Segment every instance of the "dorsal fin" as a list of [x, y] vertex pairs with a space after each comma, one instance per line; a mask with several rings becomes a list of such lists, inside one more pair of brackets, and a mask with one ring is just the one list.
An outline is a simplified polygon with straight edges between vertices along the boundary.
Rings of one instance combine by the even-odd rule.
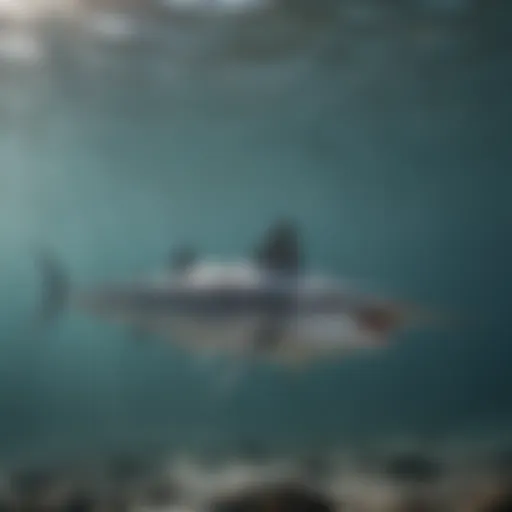
[[283, 219], [273, 224], [265, 236], [263, 242], [256, 251], [255, 259], [258, 264], [264, 268], [271, 270], [287, 272], [297, 272], [300, 268], [302, 263], [301, 259], [299, 238], [297, 226], [291, 221], [287, 219]]
[[188, 270], [197, 260], [196, 252], [192, 248], [188, 246], [183, 246], [171, 253], [171, 259], [170, 264], [173, 271], [180, 272]]

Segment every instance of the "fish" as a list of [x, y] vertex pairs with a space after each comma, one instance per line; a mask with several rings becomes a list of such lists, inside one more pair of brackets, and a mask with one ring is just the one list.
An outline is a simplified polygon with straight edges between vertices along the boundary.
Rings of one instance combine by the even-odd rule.
[[38, 261], [43, 280], [44, 298], [38, 315], [44, 324], [52, 323], [66, 307], [73, 307], [107, 321], [119, 323], [177, 345], [206, 353], [228, 353], [242, 355], [259, 355], [287, 362], [299, 362], [345, 354], [353, 350], [388, 346], [396, 334], [402, 330], [432, 323], [437, 317], [411, 304], [362, 293], [357, 288], [334, 276], [314, 273], [308, 270], [303, 254], [303, 246], [299, 227], [290, 219], [282, 219], [272, 223], [249, 258], [226, 262], [199, 258], [194, 248], [185, 247], [173, 252], [165, 272], [139, 280], [124, 283], [102, 284], [87, 290], [75, 291], [60, 263], [46, 252], [39, 253]]

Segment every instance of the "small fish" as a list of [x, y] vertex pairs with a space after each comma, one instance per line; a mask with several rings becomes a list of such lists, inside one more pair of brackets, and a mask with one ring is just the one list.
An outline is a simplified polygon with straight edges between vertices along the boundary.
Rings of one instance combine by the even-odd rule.
[[44, 254], [39, 259], [44, 281], [45, 299], [42, 304], [41, 319], [47, 322], [55, 318], [68, 303], [92, 314], [123, 323], [138, 331], [148, 332], [185, 347], [216, 353], [223, 350], [241, 354], [261, 354], [292, 362], [298, 362], [345, 353], [358, 348], [385, 346], [397, 331], [438, 320], [417, 308], [363, 295], [333, 277], [313, 275], [305, 270], [296, 225], [284, 219], [271, 226], [262, 243], [255, 251], [252, 260], [225, 263], [200, 261], [192, 248], [184, 248], [173, 255], [167, 272], [158, 278], [138, 282], [99, 287], [88, 291], [73, 293], [64, 272], [55, 260]]

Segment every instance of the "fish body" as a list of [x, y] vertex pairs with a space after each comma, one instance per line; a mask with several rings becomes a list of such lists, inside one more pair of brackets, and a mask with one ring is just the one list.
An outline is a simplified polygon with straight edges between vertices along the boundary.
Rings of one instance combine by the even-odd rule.
[[187, 259], [180, 254], [179, 265], [173, 265], [170, 271], [146, 280], [122, 285], [102, 286], [86, 292], [71, 293], [62, 272], [54, 262], [46, 260], [45, 271], [51, 315], [67, 302], [91, 314], [128, 325], [189, 348], [230, 351], [237, 353], [264, 353], [283, 358], [306, 359], [340, 353], [359, 348], [383, 346], [397, 330], [408, 326], [415, 317], [409, 309], [391, 302], [363, 295], [334, 277], [312, 274], [301, 268], [294, 236], [288, 231], [275, 232], [275, 227], [256, 261], [212, 262], [196, 262], [188, 252]]
[[200, 264], [185, 275], [169, 276], [162, 281], [104, 288], [79, 295], [77, 301], [80, 307], [96, 314], [146, 328], [170, 339], [181, 340], [187, 344], [200, 344], [244, 350], [253, 338], [253, 334], [262, 320], [275, 305], [286, 304], [286, 312], [280, 345], [295, 345], [299, 348], [339, 348], [363, 341], [366, 336], [368, 343], [377, 342], [376, 337], [370, 326], [365, 326], [363, 317], [358, 321], [358, 311], [365, 306], [363, 300], [345, 291], [333, 281], [315, 276], [283, 277], [264, 272], [255, 267], [233, 263], [217, 264]]

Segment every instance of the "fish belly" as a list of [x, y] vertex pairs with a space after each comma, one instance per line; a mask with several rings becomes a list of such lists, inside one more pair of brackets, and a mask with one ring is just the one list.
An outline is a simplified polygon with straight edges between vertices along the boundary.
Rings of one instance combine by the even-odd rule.
[[309, 317], [297, 317], [290, 324], [284, 345], [312, 353], [328, 353], [345, 351], [372, 344], [373, 340], [368, 334], [361, 330], [357, 323], [348, 315], [337, 315], [328, 314], [324, 315], [316, 315]]
[[[350, 315], [317, 314], [315, 315], [295, 315], [289, 318], [283, 318], [282, 335], [272, 350], [277, 357], [294, 358], [302, 359], [337, 353], [341, 353], [359, 348], [374, 346], [376, 342], [375, 337], [362, 329]], [[256, 315], [230, 318], [196, 318], [175, 316], [166, 320], [158, 325], [157, 330], [173, 342], [186, 348], [209, 349], [243, 353], [253, 352], [255, 340], [264, 322], [264, 317]]]
[[183, 318], [175, 317], [169, 324], [168, 333], [174, 342], [187, 347], [222, 349], [232, 351], [238, 351], [243, 352], [250, 348], [251, 342], [258, 325], [258, 319], [249, 317], [228, 319], [201, 319]]

